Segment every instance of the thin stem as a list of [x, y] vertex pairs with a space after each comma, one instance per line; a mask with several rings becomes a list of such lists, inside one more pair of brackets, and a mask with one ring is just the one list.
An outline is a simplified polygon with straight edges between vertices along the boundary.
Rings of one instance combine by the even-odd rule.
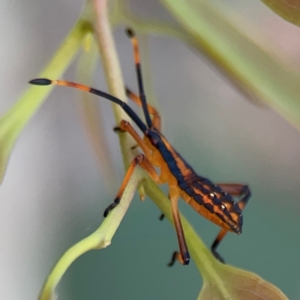
[[[116, 49], [111, 29], [108, 17], [108, 0], [92, 0], [92, 4], [94, 11], [94, 31], [102, 62], [108, 88], [110, 94], [126, 102], [126, 97], [124, 87], [124, 82]], [[129, 165], [133, 157], [129, 147], [128, 146], [131, 139], [128, 135], [119, 134], [120, 143], [125, 170]], [[128, 116], [118, 107], [116, 105], [112, 105], [117, 125], [119, 125], [122, 119], [128, 119]]]
[[[124, 83], [114, 41], [108, 18], [107, 5], [108, 0], [93, 0], [93, 6], [95, 14], [94, 27], [94, 31], [100, 54], [103, 66], [104, 74], [105, 74], [109, 93], [120, 99], [124, 101], [126, 97], [124, 89]], [[120, 123], [121, 119], [128, 117], [121, 111], [121, 109], [113, 105], [115, 116], [117, 123]]]
[[123, 209], [114, 209], [111, 213], [112, 217], [107, 217], [101, 224], [97, 230], [87, 237], [78, 242], [66, 251], [58, 261], [49, 275], [41, 294], [40, 300], [50, 300], [55, 299], [55, 289], [63, 276], [71, 264], [81, 255], [91, 250], [101, 249], [109, 246], [114, 235], [121, 222], [124, 215], [135, 193], [139, 180], [143, 174], [139, 169], [130, 180], [122, 196], [122, 205], [118, 205]]

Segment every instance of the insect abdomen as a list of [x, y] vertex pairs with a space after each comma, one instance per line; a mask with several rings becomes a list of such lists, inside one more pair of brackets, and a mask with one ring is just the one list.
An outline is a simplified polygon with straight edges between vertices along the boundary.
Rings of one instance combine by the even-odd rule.
[[182, 192], [181, 193], [182, 198], [200, 214], [207, 219], [219, 226], [239, 234], [241, 233], [242, 223], [242, 217], [240, 209], [231, 196], [223, 191], [219, 186], [215, 185], [207, 179], [197, 176], [197, 177], [179, 184]]

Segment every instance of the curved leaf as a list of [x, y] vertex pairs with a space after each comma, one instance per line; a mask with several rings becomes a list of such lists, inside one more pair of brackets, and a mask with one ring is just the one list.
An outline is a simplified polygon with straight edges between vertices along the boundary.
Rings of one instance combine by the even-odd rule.
[[198, 300], [228, 299], [237, 300], [287, 300], [288, 298], [276, 287], [270, 283], [264, 280], [256, 274], [249, 272], [231, 266], [219, 264], [218, 269], [218, 276], [221, 281], [219, 280], [212, 279], [204, 281], [203, 287], [199, 295]]
[[286, 20], [298, 26], [300, 26], [300, 2], [297, 0], [263, 0], [261, 1], [265, 4], [277, 14]]
[[300, 130], [300, 103], [299, 99], [300, 91], [300, 77], [281, 64], [279, 60], [273, 57], [245, 35], [214, 7], [207, 1], [185, 0], [161, 0], [169, 9], [181, 23], [190, 36], [191, 44], [199, 50], [205, 53], [211, 61], [225, 73], [227, 77], [233, 80], [237, 85], [243, 91], [265, 102], [287, 120]]

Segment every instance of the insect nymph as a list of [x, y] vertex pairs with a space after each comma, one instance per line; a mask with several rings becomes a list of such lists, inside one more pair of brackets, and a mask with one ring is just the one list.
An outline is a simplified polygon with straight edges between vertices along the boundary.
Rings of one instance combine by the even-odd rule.
[[[134, 158], [127, 172], [120, 189], [113, 203], [105, 210], [104, 214], [105, 218], [111, 210], [118, 205], [127, 184], [136, 166], [142, 167], [156, 183], [160, 184], [167, 183], [169, 187], [169, 195], [179, 246], [180, 252], [175, 252], [169, 265], [172, 265], [176, 259], [185, 265], [189, 264], [190, 258], [182, 226], [178, 209], [178, 201], [180, 197], [201, 215], [222, 228], [212, 245], [211, 249], [216, 258], [223, 262], [221, 257], [215, 250], [227, 232], [230, 231], [240, 235], [243, 223], [242, 212], [251, 195], [248, 186], [240, 184], [214, 184], [208, 179], [198, 175], [192, 168], [170, 144], [163, 135], [160, 129], [160, 117], [157, 111], [146, 102], [146, 97], [144, 92], [140, 60], [139, 53], [138, 42], [133, 31], [129, 28], [126, 33], [131, 40], [134, 51], [134, 57], [139, 89], [139, 96], [128, 89], [126, 91], [128, 97], [142, 107], [146, 123], [146, 125], [128, 105], [119, 99], [104, 92], [76, 83], [60, 80], [51, 80], [42, 78], [31, 80], [30, 83], [37, 85], [48, 85], [53, 84], [72, 87], [92, 93], [120, 105], [123, 109], [144, 135], [142, 139], [129, 122], [123, 120], [117, 129], [122, 132], [126, 132], [131, 135], [143, 152]], [[233, 201], [236, 196], [241, 198], [237, 203]], [[160, 174], [157, 173], [154, 167], [160, 167]]]

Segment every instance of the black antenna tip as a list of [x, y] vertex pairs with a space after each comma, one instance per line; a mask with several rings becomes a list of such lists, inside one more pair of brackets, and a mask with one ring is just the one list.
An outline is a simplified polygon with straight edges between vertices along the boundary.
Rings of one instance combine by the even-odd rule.
[[135, 35], [134, 31], [130, 28], [127, 28], [126, 31], [127, 36], [130, 38], [134, 37]]
[[48, 79], [44, 78], [37, 78], [39, 79], [34, 79], [29, 81], [29, 84], [38, 85], [43, 85], [41, 86], [47, 85], [51, 85], [52, 83], [52, 81]]

